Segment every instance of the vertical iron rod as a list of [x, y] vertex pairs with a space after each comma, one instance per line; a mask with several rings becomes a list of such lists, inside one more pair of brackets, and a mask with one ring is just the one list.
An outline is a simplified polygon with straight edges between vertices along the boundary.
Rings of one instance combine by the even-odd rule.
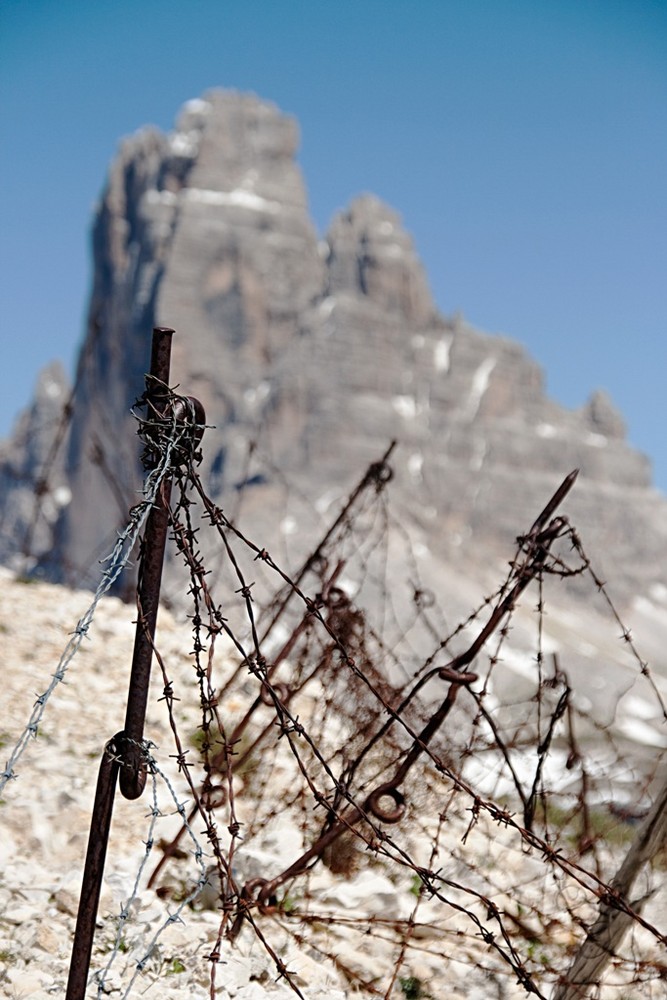
[[119, 769], [116, 743], [118, 736], [105, 747], [99, 770], [77, 916], [66, 995], [66, 1000], [83, 1000], [86, 990], [105, 861], [112, 814], [116, 782]]
[[[119, 782], [121, 792], [126, 799], [137, 799], [142, 794], [146, 779], [146, 770], [142, 747], [145, 720], [164, 557], [168, 528], [171, 477], [166, 476], [146, 523], [138, 587], [138, 615], [124, 729], [123, 762]], [[169, 328], [155, 328], [153, 335], [150, 373], [152, 377], [148, 390], [149, 406], [162, 416], [166, 402], [165, 389], [169, 381], [171, 342], [174, 331]]]
[[[120, 786], [125, 798], [139, 798], [145, 785], [146, 771], [142, 745], [154, 639], [168, 522], [168, 510], [171, 482], [167, 475], [147, 520], [142, 557], [140, 563], [139, 608], [124, 730], [118, 734], [106, 745], [100, 766], [92, 816], [65, 1000], [84, 1000], [88, 978], [117, 780], [120, 775]], [[153, 330], [150, 377], [147, 381], [147, 402], [160, 415], [167, 401], [173, 329], [160, 327]]]

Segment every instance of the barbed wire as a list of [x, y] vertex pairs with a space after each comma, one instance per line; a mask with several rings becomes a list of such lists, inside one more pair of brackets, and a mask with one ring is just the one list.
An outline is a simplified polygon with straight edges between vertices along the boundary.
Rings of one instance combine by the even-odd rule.
[[94, 974], [93, 979], [97, 981], [97, 1000], [108, 994], [107, 981], [116, 960], [121, 952], [126, 924], [130, 920], [132, 907], [138, 898], [143, 874], [153, 850], [156, 823], [164, 814], [158, 803], [158, 777], [165, 784], [175, 808], [193, 845], [193, 857], [199, 869], [198, 879], [173, 912], [169, 914], [155, 931], [142, 956], [135, 964], [135, 970], [122, 996], [122, 1000], [126, 1000], [140, 974], [144, 971], [146, 964], [153, 954], [158, 942], [168, 927], [182, 920], [182, 915], [191, 902], [201, 893], [210, 878], [204, 859], [204, 850], [188, 821], [184, 805], [180, 802], [170, 779], [159, 766], [151, 750], [157, 748], [149, 741], [143, 741], [142, 754], [151, 778], [152, 792], [151, 818], [145, 843], [145, 851], [135, 877], [133, 886], [127, 899], [122, 905], [117, 920], [117, 929], [113, 946], [104, 969]]
[[[153, 755], [145, 757], [153, 782], [153, 803], [146, 847], [129, 898], [123, 903], [110, 956], [97, 980], [99, 1000], [121, 951], [122, 938], [155, 851], [158, 777], [166, 781], [180, 821], [180, 831], [164, 848], [147, 884], [169, 899], [169, 865], [180, 866], [175, 847], [186, 833], [193, 842], [198, 875], [141, 954], [122, 996], [128, 998], [167, 927], [181, 918], [207, 883], [218, 885], [219, 922], [209, 958], [209, 996], [215, 1000], [224, 949], [258, 940], [280, 978], [301, 998], [301, 983], [285, 962], [287, 940], [313, 951], [364, 994], [427, 996], [414, 972], [414, 955], [443, 964], [443, 947], [505, 988], [511, 983], [543, 1000], [556, 988], [569, 998], [584, 994], [572, 961], [587, 934], [595, 939], [595, 912], [620, 914], [639, 937], [635, 950], [617, 964], [619, 980], [649, 990], [667, 971], [650, 947], [664, 948], [667, 936], [614, 874], [622, 852], [596, 828], [606, 788], [632, 763], [624, 761], [611, 731], [577, 700], [572, 674], [546, 646], [545, 615], [552, 587], [574, 577], [589, 581], [603, 596], [639, 677], [645, 678], [664, 719], [664, 699], [568, 518], [556, 513], [567, 479], [518, 544], [500, 585], [453, 628], [421, 580], [408, 531], [387, 503], [390, 451], [370, 466], [319, 542], [292, 575], [209, 497], [188, 450], [161, 427], [154, 444], [162, 467], [168, 457], [175, 488], [169, 511], [172, 546], [186, 570], [199, 720], [196, 748], [182, 736], [174, 706], [180, 701], [169, 659], [154, 642], [178, 774], [189, 789], [189, 802], [180, 802]], [[411, 880], [412, 903], [403, 918], [329, 907], [316, 882], [323, 867], [344, 882], [355, 866], [390, 872], [395, 881]], [[529, 687], [502, 701], [502, 667], [518, 608], [534, 594], [534, 658]], [[246, 867], [249, 845], [289, 822], [298, 833], [279, 860], [265, 859], [261, 876]], [[339, 942], [353, 930], [372, 940], [387, 958], [387, 968], [376, 976], [340, 953]], [[398, 538], [408, 553], [401, 594], [390, 555], [389, 537]], [[209, 574], [209, 550], [198, 538], [203, 527], [217, 540], [217, 574]], [[605, 771], [592, 741], [600, 735], [612, 764]], [[203, 820], [206, 849], [193, 831], [194, 818]], [[657, 766], [641, 777], [641, 791], [647, 794]], [[380, 614], [361, 604], [368, 593], [375, 595]], [[513, 883], [508, 858], [522, 858]], [[649, 859], [646, 847], [634, 850], [642, 865]]]
[[[544, 673], [542, 642], [545, 577], [552, 576], [562, 579], [591, 570], [580, 543], [572, 546], [583, 556], [579, 564], [571, 567], [560, 554], [548, 559], [551, 543], [578, 540], [566, 519], [539, 520], [528, 535], [519, 538], [519, 551], [500, 589], [438, 646], [416, 674], [418, 680], [397, 703], [398, 689], [389, 702], [377, 681], [370, 681], [369, 660], [362, 669], [350, 650], [352, 635], [362, 619], [348, 599], [334, 588], [335, 574], [316, 599], [311, 597], [273, 561], [267, 551], [253, 543], [209, 500], [196, 473], [190, 468], [182, 480], [192, 486], [203, 504], [203, 516], [216, 529], [224, 547], [248, 626], [249, 647], [238, 635], [212, 597], [206, 581], [207, 572], [201, 553], [192, 548], [191, 500], [182, 507], [188, 512], [184, 520], [172, 514], [174, 539], [189, 568], [191, 593], [207, 607], [209, 638], [225, 632], [240, 658], [239, 664], [258, 681], [274, 709], [280, 738], [284, 738], [305, 783], [306, 794], [330, 816], [304, 855], [277, 879], [251, 880], [237, 898], [237, 917], [227, 935], [234, 939], [252, 912], [276, 917], [276, 888], [309, 875], [313, 865], [335, 839], [353, 833], [373, 854], [413, 871], [420, 878], [420, 892], [471, 919], [481, 940], [505, 961], [526, 991], [544, 996], [516, 947], [513, 933], [500, 909], [488, 895], [419, 863], [381, 825], [399, 819], [380, 809], [380, 826], [368, 806], [378, 804], [368, 792], [374, 783], [385, 795], [397, 786], [377, 783], [392, 765], [385, 760], [375, 779], [367, 777], [352, 791], [352, 780], [363, 759], [380, 740], [386, 740], [394, 723], [413, 743], [413, 755], [429, 757], [436, 774], [448, 778], [453, 789], [466, 794], [472, 803], [472, 817], [464, 841], [478, 824], [481, 812], [486, 812], [495, 825], [515, 832], [531, 851], [540, 852], [546, 865], [557, 868], [594, 899], [607, 897], [610, 888], [602, 877], [561, 852], [533, 829], [536, 806], [547, 801], [544, 767], [561, 720], [573, 717], [569, 683], [557, 666], [553, 676]], [[514, 741], [505, 741], [483, 701], [493, 667], [498, 661], [519, 592], [531, 581], [538, 583], [538, 634], [537, 763], [526, 792], [516, 772], [513, 780], [524, 808], [524, 824], [519, 824], [507, 809], [481, 795], [437, 753], [405, 714], [417, 695], [435, 674], [472, 695], [480, 716], [490, 724], [494, 744], [511, 772]], [[306, 609], [285, 644], [291, 652], [306, 634], [306, 621], [323, 629], [337, 658], [367, 690], [378, 706], [376, 717], [388, 714], [390, 721], [379, 728], [337, 776], [323, 752], [325, 739], [312, 733], [288, 707], [295, 690], [271, 679], [281, 656], [271, 664], [264, 658], [260, 633], [253, 597], [253, 583], [246, 577], [230, 540], [235, 539], [250, 551], [254, 562], [270, 567]], [[444, 668], [432, 666], [436, 657], [477, 620], [482, 610], [492, 608], [469, 649]], [[499, 633], [498, 644], [489, 656], [490, 669], [481, 696], [473, 691], [465, 670], [495, 631]], [[205, 737], [204, 769], [209, 782], [212, 763], [225, 774], [232, 798], [234, 759], [228, 754], [224, 761], [208, 756], [209, 737]], [[444, 891], [448, 888], [471, 897], [497, 925], [497, 935], [490, 932], [476, 913]], [[665, 944], [667, 938], [621, 898], [614, 905]], [[391, 982], [385, 995], [389, 995], [405, 957], [412, 926], [408, 920]], [[547, 714], [545, 697], [558, 677], [562, 691]], [[328, 784], [328, 792], [311, 770], [316, 762]], [[384, 748], [401, 757], [406, 751], [390, 741]], [[244, 722], [266, 701], [258, 696]], [[642, 675], [647, 670], [633, 647]], [[209, 734], [209, 722], [203, 721], [202, 731]], [[201, 618], [198, 611], [193, 618], [201, 629]], [[337, 591], [335, 601], [331, 603], [330, 591]], [[348, 630], [343, 643], [340, 630]], [[258, 739], [270, 733], [269, 725]], [[394, 797], [395, 807], [404, 804]]]
[[148, 472], [143, 487], [143, 499], [131, 509], [128, 523], [120, 533], [112, 550], [100, 563], [106, 563], [91, 602], [76, 626], [62, 653], [50, 684], [36, 699], [29, 719], [13, 748], [0, 775], [0, 795], [8, 782], [17, 778], [15, 768], [31, 740], [36, 737], [48, 703], [55, 690], [64, 679], [70, 665], [92, 625], [99, 602], [110, 590], [130, 560], [130, 556], [166, 476], [170, 475], [173, 453], [188, 430], [174, 418], [169, 425], [170, 431], [165, 442], [164, 450], [156, 467]]

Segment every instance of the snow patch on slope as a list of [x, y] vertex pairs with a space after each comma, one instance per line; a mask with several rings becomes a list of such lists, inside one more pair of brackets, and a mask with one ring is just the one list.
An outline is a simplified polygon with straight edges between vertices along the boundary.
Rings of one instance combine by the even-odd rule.
[[489, 357], [484, 359], [475, 371], [472, 378], [471, 386], [466, 408], [466, 418], [473, 421], [478, 412], [483, 398], [488, 388], [491, 375], [496, 365], [497, 361], [496, 357]]

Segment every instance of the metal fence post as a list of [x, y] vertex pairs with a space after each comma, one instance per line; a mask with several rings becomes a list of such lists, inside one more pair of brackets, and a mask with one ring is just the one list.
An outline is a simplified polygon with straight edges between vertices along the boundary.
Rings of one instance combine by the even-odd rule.
[[[126, 799], [136, 799], [142, 794], [146, 778], [145, 762], [142, 751], [142, 743], [162, 574], [168, 527], [171, 479], [168, 475], [163, 481], [156, 501], [147, 520], [138, 580], [138, 615], [127, 704], [122, 752], [123, 764], [119, 779], [121, 792]], [[168, 328], [156, 328], [153, 333], [148, 404], [158, 416], [164, 416], [168, 401], [165, 391], [169, 383], [171, 342], [174, 331]]]
[[[116, 734], [105, 747], [100, 765], [93, 809], [66, 994], [66, 1000], [84, 1000], [87, 984], [117, 779], [122, 793], [128, 799], [139, 798], [147, 780], [143, 736], [164, 555], [168, 529], [171, 478], [168, 474], [162, 482], [157, 499], [147, 519], [139, 571], [138, 594], [138, 614], [124, 730]], [[169, 383], [172, 328], [160, 327], [153, 330], [150, 373], [146, 380], [147, 388], [145, 400], [153, 416], [164, 418], [169, 415], [170, 399]], [[191, 399], [192, 409], [198, 424], [204, 423], [203, 409], [197, 400]], [[176, 405], [170, 415], [176, 421], [187, 413]]]

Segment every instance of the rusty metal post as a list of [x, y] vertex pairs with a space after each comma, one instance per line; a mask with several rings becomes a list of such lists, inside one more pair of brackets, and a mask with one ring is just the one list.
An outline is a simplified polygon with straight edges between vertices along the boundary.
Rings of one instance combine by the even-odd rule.
[[[162, 482], [158, 496], [147, 520], [138, 583], [138, 616], [127, 704], [122, 751], [123, 766], [120, 773], [120, 790], [126, 799], [136, 799], [142, 794], [146, 779], [146, 770], [142, 747], [143, 736], [164, 557], [168, 528], [171, 479], [168, 475]], [[156, 328], [153, 333], [150, 374], [151, 378], [147, 394], [149, 407], [159, 416], [164, 416], [167, 400], [165, 389], [169, 383], [171, 343], [174, 330], [167, 328]]]
[[66, 996], [66, 1000], [84, 1000], [87, 983], [98, 908], [111, 821], [116, 783], [119, 767], [116, 737], [106, 745], [100, 765], [90, 829], [70, 965]]
[[[129, 799], [139, 798], [147, 781], [143, 737], [164, 555], [168, 529], [171, 478], [168, 474], [162, 481], [158, 495], [147, 519], [140, 565], [138, 588], [138, 614], [124, 730], [119, 733], [106, 745], [100, 766], [91, 823], [65, 1000], [84, 1000], [88, 977], [117, 779], [123, 795]], [[185, 419], [189, 411], [202, 426], [205, 420], [202, 405], [194, 398], [185, 406], [177, 402], [171, 415], [169, 383], [172, 329], [161, 327], [153, 330], [150, 373], [145, 398], [150, 415], [157, 418]], [[196, 442], [200, 436], [195, 429], [189, 437]]]

